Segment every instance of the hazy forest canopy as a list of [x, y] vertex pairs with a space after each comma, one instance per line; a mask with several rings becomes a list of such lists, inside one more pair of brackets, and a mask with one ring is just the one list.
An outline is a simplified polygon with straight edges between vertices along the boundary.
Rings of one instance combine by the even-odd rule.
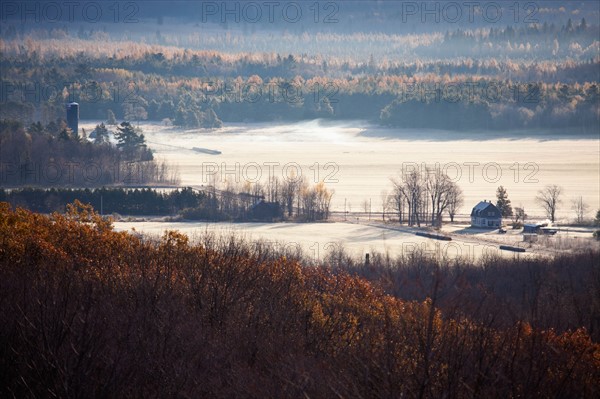
[[[304, 267], [295, 255], [279, 253], [264, 245], [208, 236], [193, 246], [186, 236], [171, 231], [155, 241], [113, 231], [109, 222], [77, 203], [63, 215], [44, 216], [0, 205], [0, 392], [3, 396], [46, 395], [74, 397], [115, 396], [125, 397], [200, 396], [223, 397], [240, 396], [261, 397], [390, 396], [427, 397], [480, 395], [486, 397], [597, 397], [600, 374], [600, 356], [598, 315], [599, 272], [596, 253], [585, 252], [551, 260], [485, 260], [479, 265], [461, 264], [443, 265], [419, 256], [392, 261], [379, 258], [366, 267], [340, 255], [326, 267]], [[566, 277], [572, 282], [566, 290], [562, 283]]]
[[[540, 9], [536, 23], [454, 24], [429, 24], [429, 32], [408, 33], [409, 23], [392, 24], [395, 13], [387, 9], [392, 2], [377, 2], [366, 7], [360, 2], [340, 3], [338, 23], [293, 27], [277, 24], [222, 24], [193, 21], [194, 9], [189, 16], [176, 19], [180, 3], [162, 19], [153, 6], [141, 9], [150, 19], [127, 25], [127, 30], [118, 24], [24, 25], [18, 30], [9, 18], [2, 28], [1, 50], [2, 110], [0, 116], [29, 122], [54, 120], [63, 114], [62, 106], [67, 99], [81, 103], [81, 118], [106, 120], [109, 109], [124, 120], [164, 120], [183, 127], [220, 127], [223, 122], [289, 120], [322, 118], [365, 119], [393, 126], [459, 129], [561, 128], [592, 134], [600, 121], [599, 94], [600, 41], [597, 10], [587, 5], [576, 13], [551, 7]], [[355, 21], [350, 32], [348, 21]]]

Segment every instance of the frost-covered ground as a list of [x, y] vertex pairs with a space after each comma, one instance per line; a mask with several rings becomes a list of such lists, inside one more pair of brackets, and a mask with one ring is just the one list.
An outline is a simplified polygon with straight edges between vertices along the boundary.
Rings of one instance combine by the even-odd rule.
[[[558, 232], [556, 236], [548, 237], [539, 236], [536, 244], [525, 243], [519, 230], [508, 230], [506, 234], [498, 234], [497, 230], [473, 229], [467, 225], [453, 224], [444, 226], [443, 234], [451, 237], [453, 241], [442, 241], [416, 236], [418, 230], [390, 223], [362, 219], [358, 222], [312, 223], [227, 223], [144, 221], [122, 221], [113, 223], [116, 230], [134, 232], [156, 237], [162, 236], [166, 230], [177, 230], [190, 236], [193, 240], [198, 239], [205, 234], [214, 234], [221, 237], [235, 236], [251, 241], [260, 240], [271, 243], [275, 248], [293, 250], [300, 249], [308, 257], [315, 260], [323, 260], [333, 251], [342, 250], [354, 257], [363, 257], [367, 253], [387, 254], [392, 257], [411, 254], [416, 251], [423, 251], [430, 255], [447, 259], [454, 259], [461, 257], [474, 260], [484, 255], [498, 255], [509, 257], [549, 256], [568, 251], [600, 245], [591, 238], [591, 230], [579, 229]], [[499, 245], [506, 245], [525, 248], [527, 252], [518, 254], [513, 252], [500, 250]]]
[[[592, 137], [576, 138], [544, 132], [460, 132], [425, 130], [404, 130], [380, 128], [363, 121], [334, 123], [316, 120], [294, 123], [229, 124], [218, 130], [186, 130], [162, 126], [156, 122], [140, 123], [149, 144], [158, 159], [165, 159], [178, 167], [182, 185], [200, 185], [214, 182], [224, 184], [225, 180], [241, 184], [267, 178], [271, 174], [284, 178], [301, 173], [311, 182], [325, 180], [327, 186], [335, 191], [332, 203], [332, 210], [343, 211], [345, 202], [348, 211], [363, 211], [362, 202], [370, 200], [373, 213], [381, 211], [381, 191], [391, 191], [390, 178], [398, 175], [402, 168], [421, 167], [422, 163], [437, 165], [459, 184], [464, 192], [465, 204], [460, 213], [467, 214], [479, 200], [494, 200], [497, 187], [502, 184], [507, 190], [513, 206], [523, 205], [530, 216], [543, 217], [543, 211], [534, 201], [537, 191], [550, 183], [564, 187], [563, 202], [559, 208], [558, 217], [562, 221], [572, 220], [575, 216], [571, 209], [571, 199], [581, 196], [588, 205], [590, 218], [600, 206], [600, 139]], [[217, 156], [192, 150], [195, 148], [221, 151]], [[82, 124], [89, 133], [96, 123], [89, 122]]]
[[[522, 235], [512, 230], [502, 235], [492, 231], [471, 229], [464, 225], [445, 225], [444, 233], [452, 236], [452, 242], [438, 241], [415, 236], [415, 230], [381, 222], [381, 191], [391, 191], [390, 178], [398, 175], [402, 169], [437, 164], [459, 183], [464, 192], [465, 202], [460, 220], [465, 220], [472, 206], [482, 199], [493, 200], [498, 186], [504, 185], [514, 206], [523, 205], [530, 217], [544, 218], [543, 211], [534, 201], [537, 191], [549, 183], [564, 187], [563, 201], [558, 213], [559, 220], [566, 221], [574, 217], [569, 200], [581, 195], [590, 206], [590, 214], [600, 207], [600, 152], [598, 138], [572, 138], [542, 132], [472, 133], [423, 130], [404, 130], [380, 128], [361, 121], [329, 123], [317, 120], [296, 123], [232, 124], [217, 130], [184, 130], [153, 123], [141, 123], [149, 145], [156, 156], [178, 166], [182, 185], [223, 184], [227, 181], [241, 185], [259, 180], [265, 181], [271, 173], [283, 179], [301, 173], [311, 182], [324, 180], [329, 188], [335, 190], [332, 205], [333, 210], [363, 211], [362, 202], [371, 199], [372, 219], [364, 218], [345, 222], [339, 213], [335, 223], [237, 223], [165, 222], [155, 221], [114, 223], [117, 229], [160, 235], [167, 229], [176, 229], [195, 237], [208, 232], [227, 235], [234, 233], [251, 240], [261, 239], [289, 249], [301, 248], [307, 256], [321, 260], [332, 250], [342, 248], [354, 256], [377, 252], [397, 256], [421, 249], [437, 256], [478, 258], [486, 253], [514, 256], [549, 255], [581, 245], [589, 245], [591, 233], [560, 233], [551, 238], [542, 237], [537, 244], [523, 243]], [[502, 244], [525, 247], [528, 252], [518, 255], [497, 249]], [[206, 150], [219, 151], [217, 155], [206, 154]], [[83, 125], [88, 129], [94, 128], [91, 122]]]
[[[478, 258], [485, 254], [498, 254], [511, 257], [516, 256], [513, 252], [500, 251], [497, 244], [473, 236], [455, 237], [450, 242], [434, 240], [417, 236], [409, 228], [402, 228], [392, 225], [385, 226], [374, 223], [370, 224], [366, 221], [359, 223], [234, 223], [168, 222], [115, 222], [115, 229], [121, 231], [133, 231], [152, 236], [161, 236], [165, 230], [177, 230], [196, 239], [207, 233], [213, 233], [220, 237], [234, 235], [251, 241], [262, 240], [273, 244], [275, 248], [292, 250], [301, 249], [306, 256], [316, 260], [323, 259], [332, 251], [340, 249], [355, 257], [375, 252], [392, 256], [407, 255], [416, 251], [422, 251], [441, 258], [454, 259], [460, 256], [472, 259]], [[514, 245], [521, 245], [519, 237], [513, 237], [505, 242]], [[530, 256], [535, 253], [531, 251], [517, 256]]]

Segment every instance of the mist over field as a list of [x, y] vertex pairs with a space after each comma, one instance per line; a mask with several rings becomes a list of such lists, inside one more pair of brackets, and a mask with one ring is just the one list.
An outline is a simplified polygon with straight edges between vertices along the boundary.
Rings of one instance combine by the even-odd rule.
[[[216, 131], [165, 127], [158, 124], [142, 124], [149, 145], [154, 147], [156, 157], [177, 166], [182, 185], [197, 186], [213, 184], [225, 186], [229, 183], [240, 186], [249, 181], [267, 181], [271, 176], [283, 179], [294, 173], [304, 175], [310, 182], [317, 183], [322, 180], [335, 192], [331, 205], [332, 210], [344, 211], [344, 200], [359, 212], [365, 199], [372, 198], [372, 211], [381, 212], [380, 190], [391, 190], [390, 179], [414, 169], [423, 170], [428, 166], [445, 171], [463, 190], [466, 204], [473, 204], [483, 199], [492, 200], [499, 185], [506, 187], [511, 194], [510, 198], [517, 205], [522, 204], [534, 216], [544, 220], [543, 210], [536, 211], [535, 196], [540, 187], [550, 184], [559, 184], [567, 191], [579, 193], [594, 210], [600, 206], [598, 171], [598, 141], [586, 136], [571, 138], [566, 134], [557, 137], [546, 132], [506, 132], [502, 133], [484, 132], [485, 140], [477, 140], [460, 132], [428, 129], [399, 129], [381, 128], [362, 121], [330, 122], [323, 119], [289, 124], [277, 123], [230, 124]], [[192, 150], [201, 146], [222, 152], [217, 155], [209, 155]], [[464, 208], [461, 213], [467, 216], [471, 209]], [[95, 123], [83, 125], [93, 129]]]
[[201, 397], [296, 398], [600, 398], [600, 9], [598, 1], [203, 1], [30, 1], [0, 2], [0, 397], [123, 398]]

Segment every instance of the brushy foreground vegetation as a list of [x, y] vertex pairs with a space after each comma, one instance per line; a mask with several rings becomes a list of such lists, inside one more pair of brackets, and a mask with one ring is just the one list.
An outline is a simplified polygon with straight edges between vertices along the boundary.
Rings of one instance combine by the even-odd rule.
[[[177, 232], [168, 232], [158, 241], [112, 230], [111, 224], [78, 203], [65, 214], [48, 216], [13, 209], [0, 202], [0, 396], [5, 397], [405, 397], [598, 397], [600, 374], [600, 346], [597, 342], [599, 277], [596, 253], [581, 253], [568, 259], [515, 261], [484, 260], [482, 265], [444, 265], [416, 257], [393, 262], [375, 257], [369, 265], [353, 264], [342, 255], [332, 256], [329, 267], [308, 267], [292, 256], [285, 256], [261, 245], [206, 236], [196, 245]], [[555, 320], [557, 328], [540, 328], [540, 311], [563, 304], [552, 314], [568, 318], [571, 311], [587, 313], [574, 325]], [[559, 270], [571, 268], [571, 280], [564, 280]], [[500, 276], [496, 287], [486, 286], [490, 276]], [[522, 282], [508, 276], [521, 268]], [[517, 314], [506, 315], [511, 309], [531, 309]]]

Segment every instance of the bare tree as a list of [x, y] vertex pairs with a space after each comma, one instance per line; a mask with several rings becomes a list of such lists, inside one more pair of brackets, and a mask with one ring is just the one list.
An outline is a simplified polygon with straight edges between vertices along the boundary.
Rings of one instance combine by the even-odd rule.
[[422, 208], [424, 198], [425, 186], [421, 172], [417, 170], [410, 170], [412, 171], [402, 173], [400, 180], [392, 179], [396, 192], [401, 195], [402, 198], [408, 207], [408, 224], [411, 226], [416, 225], [420, 227], [420, 215]]
[[312, 221], [317, 220], [317, 194], [315, 190], [307, 185], [309, 184], [302, 184], [299, 199], [304, 218], [306, 220]]
[[296, 187], [297, 209], [298, 214], [302, 213], [306, 219], [311, 220], [315, 220], [312, 219], [316, 204], [316, 194], [310, 191], [312, 191], [307, 181], [306, 176], [300, 176], [296, 183]]
[[320, 181], [314, 188], [316, 196], [316, 202], [317, 212], [320, 219], [328, 219], [329, 216], [331, 200], [335, 190], [330, 190], [326, 188], [324, 182]]
[[576, 216], [576, 220], [578, 224], [579, 224], [583, 223], [585, 216], [585, 215], [589, 209], [589, 208], [588, 204], [584, 202], [582, 196], [580, 196], [572, 200], [572, 205], [571, 209], [575, 212]]
[[271, 176], [267, 181], [266, 188], [265, 186], [267, 197], [268, 202], [277, 202], [282, 203], [281, 193], [282, 194], [281, 182], [277, 176]]
[[365, 199], [361, 204], [363, 211], [366, 215], [369, 211], [369, 200]]
[[393, 178], [392, 180], [394, 187], [393, 192], [390, 196], [390, 200], [392, 208], [396, 213], [398, 217], [398, 221], [401, 225], [403, 221], [404, 209], [404, 195], [401, 188], [401, 184], [398, 184]]
[[299, 185], [298, 179], [294, 176], [290, 179], [284, 179], [281, 190], [281, 194], [283, 202], [284, 207], [287, 211], [287, 216], [290, 217], [293, 215], [294, 207], [294, 203], [298, 189]]
[[555, 221], [556, 211], [559, 204], [561, 203], [560, 196], [562, 192], [562, 188], [556, 185], [548, 185], [543, 189], [539, 191], [536, 197], [536, 202], [540, 204], [544, 209], [548, 218], [553, 222]]
[[[264, 185], [260, 182], [256, 182], [252, 183], [248, 182], [249, 183], [247, 187], [245, 185], [244, 190], [244, 191], [252, 195], [255, 199], [260, 198], [264, 199], [266, 196], [266, 189]], [[257, 200], [253, 200], [254, 203]]]
[[[455, 182], [440, 170], [427, 168], [425, 172], [418, 170], [403, 171], [399, 179], [391, 179], [394, 186], [393, 194], [389, 196], [394, 207], [398, 214], [401, 224], [404, 212], [407, 216], [408, 224], [420, 226], [421, 221], [430, 220], [431, 226], [441, 226], [443, 212], [448, 211], [453, 222], [457, 209], [463, 204], [462, 192]], [[385, 199], [382, 193], [382, 202]]]
[[448, 205], [447, 209], [451, 222], [454, 222], [454, 218], [459, 209], [461, 208], [464, 202], [464, 199], [462, 191], [458, 185], [455, 182], [451, 187], [451, 188], [448, 194]]
[[427, 193], [431, 202], [431, 226], [441, 226], [442, 215], [449, 205], [450, 196], [450, 192], [454, 183], [438, 168], [436, 169], [429, 169], [428, 167], [425, 182]]
[[520, 222], [524, 223], [526, 221], [527, 215], [523, 206], [521, 204], [519, 207], [515, 207], [514, 218], [514, 223], [517, 224]]
[[391, 201], [391, 197], [386, 190], [382, 190], [380, 194], [380, 196], [382, 207], [382, 220], [385, 221], [386, 213], [390, 209]]

